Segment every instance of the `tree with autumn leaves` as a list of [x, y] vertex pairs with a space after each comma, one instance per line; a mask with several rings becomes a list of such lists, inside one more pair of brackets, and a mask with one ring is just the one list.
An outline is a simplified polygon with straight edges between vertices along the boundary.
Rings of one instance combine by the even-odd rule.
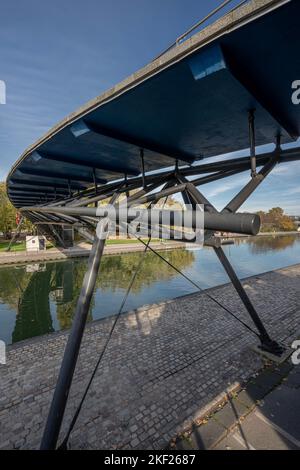
[[6, 190], [5, 183], [0, 183], [0, 232], [2, 232], [5, 238], [9, 238], [12, 231], [16, 226], [16, 210], [9, 200], [7, 196]]
[[285, 215], [283, 209], [279, 207], [275, 207], [266, 212], [260, 210], [257, 214], [260, 216], [262, 224], [261, 229], [262, 232], [268, 232], [289, 231], [296, 231], [297, 227], [289, 216]]
[[[6, 189], [6, 185], [4, 182], [0, 182], [0, 231], [5, 239], [10, 239], [13, 231], [16, 229], [17, 225], [16, 221], [17, 211], [10, 201], [7, 195]], [[23, 229], [31, 233], [33, 227], [32, 223], [26, 219], [23, 225]]]

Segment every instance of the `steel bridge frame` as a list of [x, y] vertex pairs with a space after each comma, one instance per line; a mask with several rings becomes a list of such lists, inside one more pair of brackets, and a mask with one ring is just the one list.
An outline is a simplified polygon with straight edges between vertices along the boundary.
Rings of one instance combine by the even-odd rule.
[[[54, 226], [71, 225], [84, 237], [93, 244], [89, 257], [88, 265], [63, 358], [40, 449], [55, 449], [56, 447], [80, 348], [81, 342], [105, 244], [106, 232], [108, 222], [107, 218], [100, 220], [97, 216], [97, 204], [109, 198], [111, 203], [119, 208], [118, 199], [121, 195], [127, 194], [127, 205], [131, 207], [147, 204], [153, 204], [173, 194], [181, 194], [186, 205], [191, 204], [194, 209], [198, 203], [204, 205], [204, 244], [213, 248], [215, 252], [258, 331], [262, 350], [280, 356], [284, 351], [283, 347], [271, 338], [256, 310], [223, 250], [220, 238], [213, 235], [218, 229], [218, 223], [228, 219], [227, 231], [236, 231], [253, 235], [258, 231], [256, 216], [248, 213], [246, 228], [243, 222], [246, 214], [238, 214], [238, 210], [278, 163], [300, 160], [300, 149], [282, 150], [279, 138], [274, 151], [259, 155], [255, 155], [255, 140], [251, 137], [252, 121], [249, 115], [250, 156], [194, 166], [179, 166], [176, 159], [174, 169], [163, 170], [154, 174], [146, 174], [144, 169], [143, 152], [141, 148], [142, 175], [130, 178], [125, 174], [124, 179], [101, 185], [95, 179], [93, 187], [61, 197], [56, 193], [55, 201], [44, 201], [38, 206], [26, 206], [21, 209], [22, 216], [28, 217], [32, 222], [40, 226], [61, 243], [60, 237]], [[219, 213], [199, 190], [199, 186], [250, 170], [250, 180]], [[97, 224], [104, 236], [100, 238], [94, 235]], [[256, 171], [256, 166], [261, 167], [260, 171]], [[172, 228], [170, 238], [174, 238]]]

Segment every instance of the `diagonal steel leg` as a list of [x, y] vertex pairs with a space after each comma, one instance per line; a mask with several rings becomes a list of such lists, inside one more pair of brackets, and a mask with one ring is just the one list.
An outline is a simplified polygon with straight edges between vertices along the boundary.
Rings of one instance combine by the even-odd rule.
[[[281, 355], [284, 350], [277, 342], [271, 339], [264, 325], [254, 307], [228, 259], [223, 251], [222, 247], [214, 246], [212, 245], [217, 256], [222, 264], [232, 283], [242, 301], [259, 332], [261, 343], [261, 348], [264, 350], [276, 355]], [[204, 204], [207, 210], [213, 212], [217, 212], [213, 205], [212, 205], [192, 183], [188, 183], [186, 189], [192, 201], [198, 204]], [[184, 177], [181, 181], [187, 181]]]
[[217, 256], [224, 268], [237, 292], [239, 296], [247, 310], [251, 318], [258, 330], [260, 335], [261, 345], [262, 349], [269, 352], [273, 354], [279, 355], [283, 352], [283, 348], [277, 343], [271, 339], [264, 325], [254, 307], [245, 290], [223, 250], [222, 247], [213, 247], [215, 252]]
[[[74, 318], [62, 362], [58, 378], [46, 424], [40, 448], [42, 450], [55, 450], [63, 418], [76, 365], [90, 305], [96, 282], [102, 256], [107, 235], [108, 219], [100, 220], [97, 233], [89, 256], [87, 273], [86, 272], [75, 312]], [[114, 204], [118, 197], [116, 192], [110, 202]]]

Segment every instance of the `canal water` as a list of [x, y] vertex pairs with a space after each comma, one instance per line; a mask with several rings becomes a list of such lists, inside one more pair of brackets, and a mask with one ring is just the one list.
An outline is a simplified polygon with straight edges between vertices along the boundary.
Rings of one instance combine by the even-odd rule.
[[[77, 299], [79, 294], [87, 264], [87, 257], [62, 261], [30, 264], [0, 268], [0, 339], [9, 344], [28, 338], [41, 335], [70, 327]], [[224, 246], [224, 250], [241, 278], [300, 263], [300, 235], [285, 235], [283, 236], [265, 236], [236, 239], [235, 244]], [[196, 291], [195, 287], [150, 251], [145, 256], [130, 294], [124, 307], [124, 311], [191, 293]], [[103, 258], [89, 315], [89, 321], [115, 314], [118, 310], [131, 278], [142, 256], [140, 252], [117, 255], [108, 255]], [[188, 248], [160, 252], [170, 262], [205, 289], [228, 282], [228, 279], [213, 250], [206, 248], [198, 249]]]

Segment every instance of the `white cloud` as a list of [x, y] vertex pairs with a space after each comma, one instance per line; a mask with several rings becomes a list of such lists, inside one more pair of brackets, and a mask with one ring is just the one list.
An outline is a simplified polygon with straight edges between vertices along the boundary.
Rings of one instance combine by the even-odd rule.
[[237, 180], [233, 180], [225, 183], [222, 181], [218, 182], [216, 186], [210, 189], [205, 193], [208, 198], [212, 197], [212, 198], [229, 191], [231, 191], [235, 189], [240, 187], [240, 188], [250, 180], [249, 175], [245, 176], [239, 176]]
[[300, 192], [300, 186], [296, 187], [290, 189], [285, 192], [285, 195], [290, 195], [299, 194]]

